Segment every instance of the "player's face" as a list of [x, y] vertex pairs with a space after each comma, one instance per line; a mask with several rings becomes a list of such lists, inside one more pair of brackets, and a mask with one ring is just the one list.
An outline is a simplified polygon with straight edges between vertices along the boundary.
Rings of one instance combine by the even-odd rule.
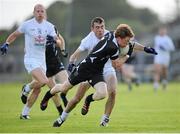
[[119, 37], [118, 36], [117, 41], [120, 47], [122, 47], [122, 48], [127, 46], [129, 41], [130, 41], [130, 37], [121, 38]]
[[159, 34], [162, 36], [166, 35], [167, 33], [167, 32], [166, 28], [162, 28], [159, 30]]
[[45, 19], [46, 13], [45, 9], [43, 8], [45, 7], [38, 5], [40, 6], [36, 6], [34, 10], [34, 15], [37, 21], [40, 22], [44, 19]]
[[98, 39], [101, 39], [104, 35], [105, 28], [105, 24], [103, 23], [96, 23], [96, 21], [91, 29], [95, 34]]

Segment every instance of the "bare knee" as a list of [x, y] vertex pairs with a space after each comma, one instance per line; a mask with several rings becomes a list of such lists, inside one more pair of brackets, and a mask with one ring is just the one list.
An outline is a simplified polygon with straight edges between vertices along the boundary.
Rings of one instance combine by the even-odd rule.
[[102, 99], [106, 98], [107, 94], [107, 91], [105, 90], [101, 90], [103, 91], [97, 91], [98, 97], [98, 99]]
[[41, 81], [42, 86], [50, 84], [49, 83], [49, 82], [48, 78], [45, 79]]
[[49, 84], [49, 79], [46, 77], [44, 77], [40, 79], [36, 82], [34, 82], [34, 86], [35, 88], [42, 87]]
[[102, 99], [106, 98], [108, 94], [107, 95], [107, 91], [103, 91], [105, 92], [101, 93], [101, 97]]
[[95, 83], [94, 87], [96, 90], [96, 91], [93, 96], [94, 101], [95, 100], [99, 100], [104, 99], [107, 95], [108, 94], [107, 91], [107, 87], [106, 83], [102, 82], [100, 82], [96, 84]]
[[36, 88], [40, 88], [45, 86], [46, 84], [47, 86], [49, 81], [43, 80], [44, 81], [41, 81], [38, 83], [39, 84], [34, 87]]

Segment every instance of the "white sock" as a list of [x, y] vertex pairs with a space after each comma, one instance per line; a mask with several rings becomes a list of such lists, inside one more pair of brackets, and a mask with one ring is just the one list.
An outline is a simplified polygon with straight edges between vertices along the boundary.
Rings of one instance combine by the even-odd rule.
[[28, 83], [25, 87], [25, 92], [29, 93], [31, 90], [31, 89]]
[[154, 89], [158, 89], [159, 87], [159, 83], [158, 82], [154, 82]]
[[169, 82], [165, 79], [163, 79], [162, 82], [163, 85], [167, 85], [168, 83]]
[[70, 113], [66, 113], [64, 110], [62, 114], [61, 113], [61, 118], [64, 122], [65, 121], [69, 114]]
[[105, 114], [102, 116], [102, 121], [101, 119], [102, 123], [105, 119], [109, 119], [109, 116]]
[[29, 115], [30, 109], [31, 108], [27, 107], [27, 105], [24, 105], [24, 107], [22, 111], [22, 115]]
[[165, 79], [162, 80], [162, 85], [163, 89], [166, 89], [168, 83], [169, 82]]

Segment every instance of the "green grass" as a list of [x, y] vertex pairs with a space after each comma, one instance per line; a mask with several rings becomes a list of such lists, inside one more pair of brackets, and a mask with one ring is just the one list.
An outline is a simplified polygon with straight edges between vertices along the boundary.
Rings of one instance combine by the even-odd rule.
[[[71, 112], [69, 117], [63, 125], [59, 128], [53, 128], [52, 124], [58, 116], [57, 112], [52, 102], [50, 102], [49, 106], [46, 111], [42, 112], [39, 107], [40, 101], [47, 90], [44, 88], [38, 100], [33, 107], [31, 111], [31, 120], [20, 120], [19, 117], [23, 105], [20, 100], [20, 92], [22, 84], [9, 84], [0, 84], [0, 133], [53, 133], [59, 132], [64, 133], [90, 133], [95, 132], [93, 133], [129, 132], [163, 132], [180, 132], [180, 83], [171, 83], [166, 91], [162, 90], [158, 90], [157, 92], [154, 92], [151, 84], [143, 84], [139, 87], [134, 87], [132, 92], [129, 92], [126, 85], [122, 84], [119, 85], [117, 93], [116, 104], [112, 113], [108, 128], [99, 127], [99, 123], [104, 110], [105, 100], [100, 101], [92, 103], [89, 113], [85, 116], [81, 116], [80, 112], [83, 101], [80, 102], [75, 109]], [[70, 91], [67, 98], [71, 98], [75, 92], [77, 87], [76, 87]], [[89, 92], [93, 92], [95, 90], [91, 89]]]

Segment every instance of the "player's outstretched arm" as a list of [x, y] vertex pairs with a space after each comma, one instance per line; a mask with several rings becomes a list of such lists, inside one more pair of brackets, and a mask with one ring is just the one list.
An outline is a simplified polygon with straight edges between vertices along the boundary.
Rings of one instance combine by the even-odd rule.
[[144, 46], [137, 42], [135, 42], [134, 50], [135, 48], [135, 50], [144, 51], [147, 53], [157, 55], [158, 54], [154, 48], [150, 47], [148, 47]]
[[18, 32], [20, 31], [16, 31], [12, 33], [8, 36], [8, 37], [6, 41], [6, 43], [10, 44], [15, 41], [17, 37], [18, 37], [23, 33]]
[[77, 50], [70, 56], [69, 63], [75, 63], [77, 60], [78, 58], [79, 60], [80, 54], [83, 52], [79, 49], [75, 49]]
[[16, 31], [12, 33], [11, 33], [6, 40], [6, 42], [1, 45], [0, 48], [1, 54], [3, 55], [7, 53], [9, 45], [10, 44], [15, 41], [17, 37], [21, 35], [23, 33], [18, 32], [20, 31]]

